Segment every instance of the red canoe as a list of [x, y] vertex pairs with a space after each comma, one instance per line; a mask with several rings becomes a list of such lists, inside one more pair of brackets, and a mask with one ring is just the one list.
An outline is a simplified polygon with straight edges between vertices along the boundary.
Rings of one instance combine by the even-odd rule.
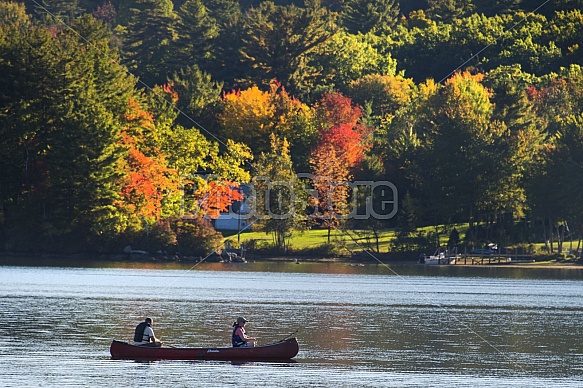
[[147, 347], [134, 345], [124, 342], [113, 340], [110, 348], [110, 352], [113, 359], [119, 359], [160, 360], [164, 359], [181, 360], [284, 360], [291, 359], [296, 356], [299, 350], [299, 345], [296, 338], [290, 338], [282, 341], [270, 344], [262, 345], [252, 348], [237, 347], [221, 348], [193, 348]]

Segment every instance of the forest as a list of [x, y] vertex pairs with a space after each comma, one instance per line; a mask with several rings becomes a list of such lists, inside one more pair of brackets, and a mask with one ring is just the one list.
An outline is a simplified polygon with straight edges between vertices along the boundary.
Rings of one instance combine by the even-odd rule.
[[[251, 199], [250, 229], [270, 232], [275, 250], [290, 251], [289, 238], [307, 229], [395, 231], [394, 252], [421, 252], [439, 244], [439, 234], [449, 235], [453, 246], [479, 247], [491, 241], [505, 247], [543, 243], [547, 249], [562, 252], [564, 240], [581, 240], [583, 230], [583, 0], [530, 1], [522, 0], [307, 0], [303, 1], [219, 0], [27, 0], [23, 2], [0, 1], [0, 251], [20, 253], [118, 253], [127, 245], [148, 251], [170, 250], [200, 257], [221, 248], [223, 238], [211, 222], [244, 199]], [[389, 202], [397, 212], [378, 216]], [[377, 190], [379, 182], [393, 191]], [[436, 233], [427, 232], [427, 225], [435, 226]]]

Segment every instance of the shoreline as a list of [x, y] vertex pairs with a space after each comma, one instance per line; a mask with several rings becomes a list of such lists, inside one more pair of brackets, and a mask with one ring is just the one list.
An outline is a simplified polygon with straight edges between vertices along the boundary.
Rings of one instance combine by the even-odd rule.
[[[490, 264], [452, 264], [430, 265], [421, 264], [414, 260], [390, 260], [386, 261], [366, 260], [366, 261], [347, 258], [300, 258], [299, 263], [332, 263], [358, 265], [364, 265], [371, 264], [382, 265], [401, 264], [416, 265], [428, 267], [443, 267], [486, 268], [490, 267], [503, 268], [550, 268], [555, 269], [560, 268], [579, 269], [583, 269], [583, 263], [567, 262], [534, 262], [512, 263]], [[249, 262], [294, 262], [294, 257], [264, 257], [246, 260]]]
[[583, 270], [583, 262], [577, 261], [563, 261], [551, 260], [515, 263], [485, 264], [421, 264], [416, 260], [403, 258], [399, 259], [394, 257], [375, 260], [377, 255], [373, 256], [360, 255], [352, 257], [322, 257], [300, 256], [274, 256], [250, 254], [243, 260], [217, 260], [217, 256], [205, 259], [199, 258], [158, 258], [148, 255], [137, 257], [127, 254], [46, 254], [36, 255], [28, 253], [0, 252], [0, 261], [23, 259], [29, 263], [36, 262], [40, 264], [46, 263], [52, 260], [60, 260], [84, 262], [100, 261], [109, 262], [142, 263], [146, 264], [153, 263], [182, 263], [186, 264], [193, 263], [252, 263], [256, 262], [291, 263], [301, 264], [306, 263], [341, 264], [346, 264], [354, 266], [375, 265], [410, 265], [431, 268], [439, 267], [506, 268], [566, 269]]

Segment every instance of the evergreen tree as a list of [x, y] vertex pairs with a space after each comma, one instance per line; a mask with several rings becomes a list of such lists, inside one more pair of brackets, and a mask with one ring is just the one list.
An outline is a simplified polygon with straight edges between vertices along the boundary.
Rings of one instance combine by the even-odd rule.
[[219, 103], [223, 84], [219, 82], [213, 81], [208, 73], [201, 71], [197, 65], [194, 65], [185, 67], [175, 74], [169, 81], [178, 96], [177, 106], [189, 117], [179, 116], [178, 119], [184, 126], [192, 126], [194, 123], [189, 119], [193, 119], [197, 122], [202, 119], [206, 112], [210, 113], [210, 109]]
[[176, 16], [172, 9], [172, 4], [170, 0], [133, 0], [127, 6], [127, 25], [122, 35], [124, 43], [123, 48], [127, 65], [132, 72], [144, 83], [149, 86], [163, 83], [169, 75], [181, 67], [180, 63], [169, 62], [174, 56], [173, 51], [176, 38], [175, 24]]
[[297, 96], [302, 93], [309, 94], [314, 83], [314, 79], [320, 74], [320, 70], [314, 67], [311, 62], [314, 54], [333, 34], [335, 30], [333, 22], [335, 16], [320, 6], [319, 0], [306, 0], [306, 8], [301, 8], [293, 5], [285, 7], [275, 5], [271, 2], [264, 2], [257, 8], [249, 11], [245, 19], [243, 46], [241, 50], [244, 61], [247, 63], [251, 82], [266, 86], [274, 79], [282, 83], [288, 91]]
[[84, 13], [85, 9], [79, 4], [79, 0], [42, 0], [39, 5], [35, 5], [35, 9], [40, 19], [50, 25], [69, 24], [76, 18]]
[[440, 20], [446, 22], [451, 22], [464, 16], [467, 16], [472, 13], [475, 7], [472, 0], [427, 0], [429, 7], [427, 11], [428, 16], [429, 16], [436, 20]]
[[348, 0], [345, 4], [341, 14], [342, 25], [346, 28], [348, 32], [352, 34], [361, 33], [365, 34], [371, 32], [378, 34], [390, 32], [392, 27], [397, 23], [399, 12], [399, 2], [396, 0]]
[[209, 14], [202, 0], [186, 0], [177, 12], [178, 16], [177, 30], [178, 36], [178, 40], [176, 43], [177, 50], [181, 50], [182, 54], [179, 59], [182, 63], [197, 64], [204, 69], [214, 54], [213, 48], [215, 39], [218, 35], [218, 28], [215, 21]]
[[472, 0], [475, 5], [475, 12], [480, 14], [484, 14], [487, 16], [492, 16], [498, 14], [512, 13], [520, 10], [527, 11], [531, 11], [534, 9], [525, 9], [524, 6], [527, 5], [523, 0]]
[[246, 77], [245, 68], [241, 60], [241, 56], [243, 21], [243, 16], [239, 2], [232, 0], [206, 0], [205, 4], [207, 7], [210, 17], [214, 19], [218, 28], [218, 35], [214, 42], [213, 52], [214, 56], [210, 59], [210, 63], [207, 71], [212, 75], [213, 79], [223, 82], [226, 90], [238, 89], [239, 85], [239, 81]]
[[202, 0], [207, 9], [209, 15], [216, 23], [219, 29], [222, 30], [228, 26], [232, 20], [237, 19], [241, 19], [242, 13], [240, 5], [238, 1], [234, 0]]
[[[121, 118], [126, 108], [128, 97], [134, 93], [135, 80], [114, 62], [118, 55], [109, 48], [110, 37], [103, 26], [90, 17], [84, 17], [72, 24], [72, 28], [93, 41], [88, 45], [68, 28], [53, 36], [48, 29], [30, 27], [28, 33], [15, 35], [11, 42], [4, 41], [2, 58], [11, 60], [0, 62], [3, 73], [7, 75], [1, 86], [2, 107], [5, 117], [0, 132], [4, 133], [0, 147], [12, 150], [11, 175], [23, 177], [19, 191], [14, 190], [13, 180], [8, 176], [8, 198], [3, 198], [3, 202], [10, 201], [9, 220], [14, 227], [12, 237], [17, 250], [19, 242], [36, 249], [55, 249], [66, 239], [76, 242], [66, 244], [73, 249], [117, 233], [117, 212], [114, 205], [118, 198], [120, 177], [118, 164], [124, 153], [118, 144]], [[19, 219], [29, 220], [25, 225]]]

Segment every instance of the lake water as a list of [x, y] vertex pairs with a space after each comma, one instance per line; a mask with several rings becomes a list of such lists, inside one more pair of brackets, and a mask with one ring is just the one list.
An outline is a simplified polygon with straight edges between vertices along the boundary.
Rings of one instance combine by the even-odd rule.
[[[506, 386], [510, 387], [579, 386], [583, 383], [583, 271], [498, 268], [452, 268], [409, 265], [352, 267], [346, 264], [270, 263], [229, 264], [166, 264], [92, 263], [81, 265], [53, 261], [40, 266], [0, 259], [0, 387], [126, 386], [213, 387], [230, 386], [297, 387]], [[109, 348], [112, 339], [129, 340], [136, 324], [148, 316], [153, 317], [155, 333], [172, 346], [213, 347], [229, 345], [232, 320], [242, 314], [250, 321], [246, 330], [264, 343], [278, 341], [295, 331], [301, 348], [295, 363], [183, 361], [131, 361], [110, 359]]]

